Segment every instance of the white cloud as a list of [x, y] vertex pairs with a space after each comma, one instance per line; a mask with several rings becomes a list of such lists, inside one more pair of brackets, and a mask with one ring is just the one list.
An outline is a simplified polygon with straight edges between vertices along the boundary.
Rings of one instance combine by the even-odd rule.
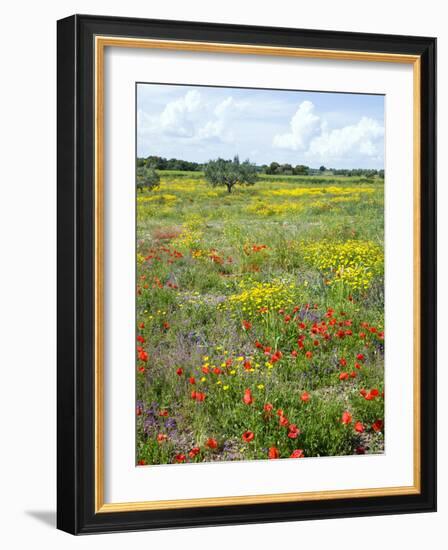
[[138, 129], [141, 137], [155, 135], [160, 139], [165, 136], [169, 138], [184, 138], [192, 143], [204, 140], [213, 139], [225, 142], [234, 138], [231, 129], [231, 120], [244, 109], [244, 103], [236, 101], [230, 96], [222, 100], [218, 103], [206, 101], [198, 90], [189, 90], [181, 97], [169, 101], [159, 114], [149, 115], [140, 110], [138, 114]]
[[321, 132], [321, 120], [319, 116], [315, 115], [314, 111], [315, 109], [314, 104], [307, 100], [302, 102], [290, 122], [290, 133], [275, 135], [273, 141], [274, 147], [283, 148], [299, 151], [306, 150], [311, 139], [316, 136]]
[[201, 102], [201, 98], [200, 93], [196, 90], [189, 90], [184, 96], [168, 103], [158, 118], [154, 121], [155, 125], [166, 134], [182, 137], [191, 137], [194, 133], [194, 123], [195, 115], [199, 110]]
[[307, 101], [303, 101], [291, 119], [289, 133], [275, 135], [273, 139], [273, 146], [280, 149], [286, 149], [302, 152], [305, 158], [312, 162], [324, 162], [328, 164], [332, 162], [343, 162], [348, 159], [359, 162], [366, 159], [381, 161], [383, 156], [384, 140], [384, 125], [371, 117], [361, 117], [357, 123], [352, 124], [338, 128], [330, 128], [329, 122], [322, 116], [316, 115], [314, 103]]
[[329, 130], [328, 128], [324, 128], [321, 134], [312, 140], [306, 155], [323, 159], [340, 159], [349, 156], [357, 156], [378, 157], [382, 155], [384, 132], [384, 126], [372, 118], [362, 117], [357, 124], [351, 125], [336, 129]]
[[154, 154], [203, 162], [216, 157], [230, 158], [237, 154], [261, 165], [275, 161], [282, 163], [333, 166], [337, 168], [354, 167], [383, 167], [384, 132], [383, 127], [383, 99], [375, 96], [353, 96], [346, 94], [329, 94], [302, 92], [161, 85], [138, 85], [137, 134], [137, 149], [139, 157]]

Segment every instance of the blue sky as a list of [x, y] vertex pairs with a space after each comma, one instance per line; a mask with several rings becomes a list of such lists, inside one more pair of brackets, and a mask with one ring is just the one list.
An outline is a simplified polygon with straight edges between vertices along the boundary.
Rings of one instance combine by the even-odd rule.
[[341, 168], [384, 168], [384, 96], [355, 94], [229, 88], [149, 84], [137, 84], [137, 154], [144, 157], [152, 155], [202, 162], [219, 157], [230, 158], [238, 154], [243, 161], [247, 158], [258, 164], [267, 164], [273, 161], [317, 167], [323, 164], [328, 167]]

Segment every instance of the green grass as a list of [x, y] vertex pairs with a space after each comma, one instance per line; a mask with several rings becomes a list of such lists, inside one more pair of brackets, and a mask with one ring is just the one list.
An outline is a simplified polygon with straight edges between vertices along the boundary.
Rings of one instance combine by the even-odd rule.
[[[159, 190], [137, 194], [137, 335], [137, 459], [142, 465], [188, 461], [265, 459], [273, 455], [285, 458], [299, 448], [306, 457], [383, 452], [384, 440], [384, 367], [383, 216], [384, 200], [382, 180], [331, 176], [264, 176], [253, 186], [235, 187], [232, 193], [208, 186], [201, 172], [163, 171]], [[249, 430], [254, 438], [247, 442], [241, 436]], [[248, 389], [251, 403], [243, 402]], [[217, 445], [206, 445], [211, 438]]]

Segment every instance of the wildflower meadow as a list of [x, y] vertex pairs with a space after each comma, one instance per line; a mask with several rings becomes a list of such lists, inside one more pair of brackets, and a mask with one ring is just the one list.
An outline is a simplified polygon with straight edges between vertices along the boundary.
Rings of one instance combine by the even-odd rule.
[[137, 443], [136, 460], [138, 465], [265, 459], [304, 459], [313, 457], [384, 453], [384, 183], [382, 177], [270, 175], [262, 174], [254, 185], [236, 185], [232, 191], [209, 185], [202, 171], [180, 171], [160, 170], [160, 185], [137, 191], [136, 377], [137, 381], [136, 424]]

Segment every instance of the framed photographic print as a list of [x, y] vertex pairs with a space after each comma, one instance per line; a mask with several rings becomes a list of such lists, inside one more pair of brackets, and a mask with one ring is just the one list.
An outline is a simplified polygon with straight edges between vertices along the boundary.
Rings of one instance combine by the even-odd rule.
[[435, 38], [429, 38], [75, 15], [58, 21], [58, 528], [74, 534], [130, 530], [434, 511], [436, 499], [435, 408], [436, 357], [435, 112]]

